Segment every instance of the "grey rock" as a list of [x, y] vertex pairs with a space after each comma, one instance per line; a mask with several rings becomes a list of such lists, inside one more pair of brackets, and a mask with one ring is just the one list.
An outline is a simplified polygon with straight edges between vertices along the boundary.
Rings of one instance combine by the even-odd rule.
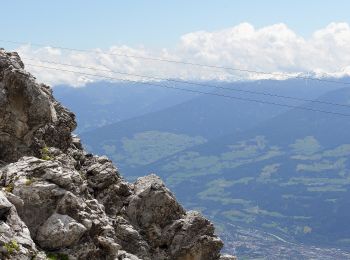
[[186, 214], [185, 217], [174, 222], [165, 229], [162, 239], [163, 243], [169, 246], [171, 256], [175, 259], [218, 259], [220, 255], [220, 251], [223, 245], [220, 239], [217, 238], [214, 234], [214, 226], [198, 212], [191, 211]]
[[121, 260], [142, 260], [136, 256], [129, 253], [125, 251], [121, 250], [118, 255], [118, 258], [116, 259]]
[[[138, 256], [139, 257], [143, 259], [151, 259], [150, 249], [151, 249], [149, 245], [135, 228], [135, 227], [130, 224], [127, 220], [121, 217], [118, 217], [115, 222], [114, 226], [116, 235], [118, 242], [122, 247], [122, 248], [128, 252]], [[134, 241], [131, 244], [130, 241]]]
[[134, 186], [134, 194], [131, 198], [127, 210], [127, 215], [133, 223], [143, 228], [147, 228], [155, 225], [162, 228], [173, 221], [181, 218], [185, 213], [184, 209], [178, 203], [172, 193], [166, 188], [164, 184], [158, 176], [153, 174], [148, 176], [140, 178], [137, 180]]
[[[0, 191], [0, 206], [2, 210], [2, 214], [0, 218], [0, 259], [15, 259], [22, 260], [31, 259], [37, 255], [42, 255], [42, 252], [39, 251], [36, 246], [30, 235], [29, 229], [25, 224], [20, 218], [17, 213], [15, 206], [10, 203], [6, 197], [4, 192]], [[43, 258], [37, 258], [40, 259], [45, 259]]]
[[10, 192], [7, 192], [6, 195], [7, 199], [17, 208], [25, 206], [24, 205], [24, 201], [22, 199]]
[[112, 238], [106, 237], [98, 237], [97, 239], [99, 244], [107, 251], [110, 256], [118, 257], [118, 250], [121, 249], [121, 246], [115, 242]]
[[4, 195], [1, 191], [0, 196], [0, 219], [2, 219], [6, 218], [12, 206], [13, 206]]
[[78, 137], [71, 133], [76, 126], [73, 114], [55, 100], [49, 87], [35, 82], [35, 78], [24, 70], [24, 66], [17, 54], [0, 51], [0, 187], [7, 192], [0, 192], [0, 259], [46, 259], [45, 253], [37, 247], [67, 256], [71, 259], [88, 259], [163, 260], [167, 259], [182, 260], [204, 260], [235, 259], [230, 256], [220, 256], [222, 242], [214, 233], [214, 226], [197, 212], [186, 212], [159, 177], [151, 175], [140, 178], [133, 184], [124, 181], [117, 169], [107, 157], [94, 156], [85, 152]]
[[71, 132], [75, 129], [76, 125], [74, 115], [66, 109], [53, 98], [51, 89], [45, 85], [36, 83], [34, 77], [24, 70], [24, 66], [17, 53], [0, 52], [0, 107], [4, 109], [0, 109], [0, 160], [7, 162], [12, 162], [17, 160], [24, 155], [33, 155], [40, 156], [40, 149], [46, 146], [53, 146], [65, 150], [72, 144]]
[[85, 233], [86, 229], [83, 225], [77, 222], [72, 218], [66, 215], [54, 213], [51, 217], [49, 217], [45, 223], [38, 229], [38, 233], [35, 239], [42, 248], [52, 250], [71, 246], [78, 242], [81, 237]]
[[19, 185], [14, 187], [13, 193], [19, 197], [24, 201], [24, 205], [22, 207], [18, 207], [18, 212], [23, 221], [27, 224], [32, 234], [34, 237], [38, 228], [55, 210], [58, 202], [64, 195], [66, 191], [60, 188], [55, 184], [43, 181], [36, 181], [30, 185]]
[[117, 170], [112, 163], [112, 162], [105, 157], [94, 157], [93, 159], [89, 160], [89, 163], [86, 170], [88, 183], [89, 183], [89, 186], [96, 190], [101, 190], [113, 184], [117, 183], [120, 178], [119, 174]]

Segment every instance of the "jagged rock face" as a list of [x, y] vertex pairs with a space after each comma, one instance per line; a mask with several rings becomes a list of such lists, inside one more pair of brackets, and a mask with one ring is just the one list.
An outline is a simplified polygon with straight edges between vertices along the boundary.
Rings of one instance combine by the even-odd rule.
[[86, 231], [87, 230], [84, 225], [81, 224], [74, 219], [67, 215], [63, 215], [56, 213], [54, 213], [40, 227], [37, 234], [36, 238], [40, 246], [44, 248], [53, 250], [71, 246], [77, 243]]
[[64, 108], [57, 102], [53, 98], [52, 93], [49, 87], [45, 85], [35, 83], [34, 78], [24, 70], [24, 66], [19, 57], [16, 53], [7, 53], [0, 50], [0, 156], [0, 160], [7, 162], [12, 162], [17, 160], [24, 155], [39, 155], [44, 143], [49, 146], [54, 146], [64, 150], [68, 148], [71, 142], [71, 132], [75, 129], [76, 125], [73, 114]]
[[0, 259], [10, 259], [8, 252], [10, 252], [12, 259], [31, 259], [35, 257], [38, 259], [46, 259], [45, 254], [39, 251], [36, 246], [31, 237], [29, 230], [23, 221], [19, 217], [16, 210], [16, 207], [11, 203], [9, 201], [5, 195], [4, 192], [0, 191], [0, 232], [1, 236], [0, 240], [3, 246], [2, 250], [0, 252]]
[[[73, 259], [96, 259], [163, 260], [167, 259], [182, 260], [210, 260], [220, 259], [221, 240], [215, 235], [213, 225], [197, 212], [186, 212], [158, 176], [152, 175], [140, 178], [133, 184], [124, 181], [113, 164], [108, 158], [95, 156], [85, 153], [77, 137], [72, 137], [71, 132], [75, 126], [74, 116], [53, 99], [50, 88], [35, 83], [34, 78], [23, 70], [23, 65], [17, 54], [0, 51], [0, 157], [4, 165], [0, 169], [0, 210], [0, 259], [46, 259], [46, 254]], [[46, 146], [44, 156], [40, 151]], [[225, 255], [225, 259], [234, 259]]]

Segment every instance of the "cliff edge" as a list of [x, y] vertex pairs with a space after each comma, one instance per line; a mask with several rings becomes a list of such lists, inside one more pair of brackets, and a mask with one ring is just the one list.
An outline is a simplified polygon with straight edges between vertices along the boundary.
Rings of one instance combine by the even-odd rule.
[[17, 53], [6, 52], [0, 48], [0, 188], [0, 259], [131, 259], [159, 260], [164, 259], [191, 260], [234, 259], [234, 257], [219, 255], [223, 243], [214, 233], [214, 225], [198, 213], [193, 211], [186, 212], [156, 174], [140, 178], [133, 184], [126, 182], [119, 174], [117, 169], [108, 158], [95, 156], [84, 151], [79, 139], [71, 133], [76, 127], [75, 116], [54, 99], [50, 87], [36, 82], [34, 77], [24, 70], [24, 66]]

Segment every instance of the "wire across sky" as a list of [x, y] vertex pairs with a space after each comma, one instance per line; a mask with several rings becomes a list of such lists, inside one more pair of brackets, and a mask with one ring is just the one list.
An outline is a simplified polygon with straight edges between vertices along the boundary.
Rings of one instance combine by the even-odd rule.
[[[252, 102], [305, 110], [342, 116], [350, 116], [350, 114], [308, 107], [298, 106], [258, 99], [227, 95], [221, 93], [209, 92], [195, 89], [191, 89], [175, 86], [170, 86], [163, 83], [170, 82], [204, 87], [250, 94], [267, 96], [281, 99], [285, 99], [330, 105], [340, 107], [350, 108], [350, 105], [318, 100], [306, 99], [302, 98], [276, 94], [262, 91], [257, 91], [249, 90], [233, 87], [227, 87], [197, 82], [176, 79], [172, 79], [126, 72], [113, 70], [107, 68], [105, 69], [70, 64], [47, 60], [27, 58], [23, 58], [21, 59], [26, 60], [79, 69], [84, 69], [121, 75], [140, 78], [145, 81], [140, 81], [122, 78], [120, 77], [114, 77], [64, 69], [52, 66], [50, 67], [37, 64], [32, 64], [26, 63], [26, 65], [30, 66], [59, 71], [73, 73], [87, 76], [96, 77], [112, 80], [123, 81], [138, 83], [149, 85], [201, 94]], [[173, 63], [187, 65], [204, 67], [209, 69], [222, 70], [229, 70], [243, 72], [276, 76], [290, 77], [298, 79], [319, 81], [322, 82], [337, 84], [350, 85], [350, 82], [345, 82], [334, 80], [301, 76], [291, 76], [291, 74], [283, 73], [274, 73], [219, 66], [195, 63], [191, 62], [162, 59], [158, 58], [129, 55], [120, 53], [98, 51], [94, 50], [87, 50], [63, 47], [59, 46], [49, 46], [44, 44], [2, 40], [0, 38], [0, 42], [2, 42], [19, 45], [28, 44], [39, 47], [49, 47], [68, 51], [83, 52], [120, 56], [160, 62]]]
[[194, 66], [211, 69], [222, 70], [229, 70], [233, 71], [264, 75], [274, 76], [289, 77], [300, 79], [316, 81], [324, 82], [341, 84], [346, 85], [350, 85], [350, 82], [343, 82], [341, 81], [322, 78], [317, 78], [298, 75], [294, 75], [289, 73], [273, 72], [269, 72], [252, 70], [237, 68], [214, 65], [197, 63], [187, 61], [173, 60], [160, 58], [140, 56], [136, 55], [131, 55], [118, 52], [108, 52], [93, 50], [89, 50], [73, 48], [65, 47], [54, 45], [49, 45], [40, 43], [36, 43], [16, 41], [12, 41], [8, 40], [0, 39], [0, 42], [11, 44], [20, 45], [30, 45], [40, 47], [48, 47], [62, 50], [79, 52], [99, 54], [132, 58], [162, 62], [171, 63]]
[[290, 105], [286, 104], [255, 99], [233, 96], [219, 93], [202, 91], [184, 88], [165, 85], [163, 84], [152, 82], [139, 81], [108, 76], [95, 74], [76, 71], [54, 67], [51, 67], [34, 64], [27, 64], [26, 65], [48, 69], [59, 71], [74, 73], [87, 76], [91, 76], [96, 77], [113, 80], [129, 82], [137, 83], [151, 86], [155, 86], [165, 88], [183, 91], [200, 94], [210, 95], [223, 98], [227, 98], [237, 100], [253, 102], [263, 104], [273, 105], [277, 106], [290, 108], [311, 111], [340, 116], [350, 117], [350, 114], [335, 112], [326, 110], [316, 109], [308, 107]]
[[202, 83], [183, 80], [171, 79], [159, 77], [143, 75], [125, 72], [108, 69], [102, 69], [91, 67], [73, 65], [65, 63], [61, 63], [53, 61], [44, 60], [27, 58], [22, 58], [23, 60], [27, 60], [40, 62], [57, 65], [70, 67], [82, 69], [87, 69], [96, 71], [109, 72], [121, 75], [125, 75], [130, 76], [137, 77], [150, 80], [163, 81], [192, 85], [217, 89], [226, 90], [244, 93], [260, 95], [287, 99], [300, 101], [307, 102], [317, 103], [335, 106], [345, 107], [350, 108], [350, 105], [337, 103], [318, 100], [306, 99], [301, 98], [275, 94], [267, 92], [256, 91], [241, 89], [233, 87], [226, 87], [215, 85]]

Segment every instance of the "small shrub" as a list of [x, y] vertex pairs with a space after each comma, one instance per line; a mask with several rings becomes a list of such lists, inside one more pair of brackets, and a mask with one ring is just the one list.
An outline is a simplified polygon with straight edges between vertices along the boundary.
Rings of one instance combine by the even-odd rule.
[[19, 251], [19, 246], [17, 242], [18, 241], [12, 240], [9, 242], [4, 244], [5, 249], [7, 250], [8, 254], [11, 254], [15, 252], [15, 251]]
[[27, 186], [31, 185], [33, 183], [33, 179], [31, 177], [30, 179], [26, 179], [25, 184]]
[[68, 255], [60, 253], [47, 253], [47, 259], [50, 260], [69, 260], [69, 259]]
[[5, 187], [5, 191], [8, 192], [12, 193], [14, 188], [14, 184], [12, 183], [11, 183]]
[[41, 151], [41, 159], [48, 161], [48, 160], [52, 160], [54, 158], [50, 155], [49, 148], [46, 146], [42, 148]]
[[86, 178], [86, 173], [85, 173], [81, 170], [78, 171], [79, 174], [82, 178]]
[[308, 234], [312, 232], [312, 228], [308, 226], [304, 226], [303, 230], [304, 234]]

